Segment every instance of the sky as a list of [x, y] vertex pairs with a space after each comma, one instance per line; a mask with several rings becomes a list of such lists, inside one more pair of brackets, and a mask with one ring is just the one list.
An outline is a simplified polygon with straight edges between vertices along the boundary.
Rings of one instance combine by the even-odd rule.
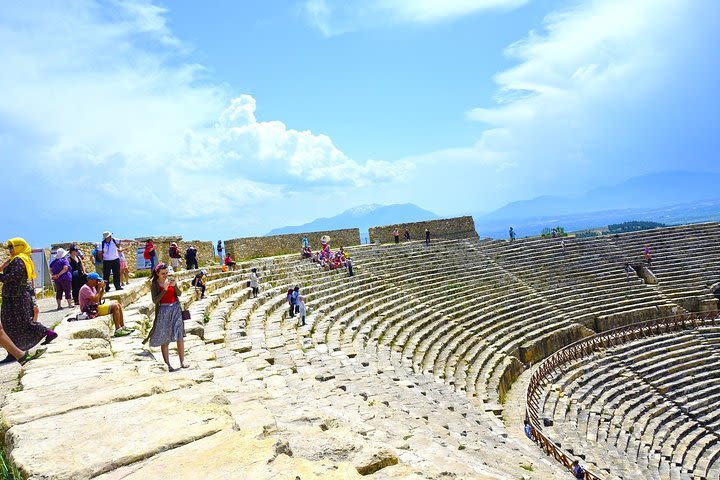
[[186, 239], [224, 239], [263, 234], [276, 227], [300, 224], [363, 204], [412, 203], [443, 216], [492, 211], [510, 202], [550, 194], [576, 194], [648, 173], [671, 171], [720, 172], [720, 129], [716, 117], [720, 104], [716, 89], [720, 82], [720, 3], [710, 0], [347, 0], [210, 1], [77, 0], [5, 2], [0, 10], [0, 161], [5, 172], [0, 239], [22, 236], [35, 245], [61, 241], [98, 239], [106, 229], [123, 239], [151, 235], [181, 235]]

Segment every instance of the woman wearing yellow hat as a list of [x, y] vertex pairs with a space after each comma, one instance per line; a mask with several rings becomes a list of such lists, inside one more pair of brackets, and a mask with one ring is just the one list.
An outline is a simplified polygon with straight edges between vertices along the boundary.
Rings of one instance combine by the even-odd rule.
[[23, 238], [13, 238], [6, 243], [11, 258], [0, 266], [0, 280], [3, 284], [2, 291], [2, 306], [0, 310], [1, 325], [0, 332], [0, 345], [7, 350], [10, 355], [22, 363], [29, 361], [40, 355], [44, 351], [39, 351], [32, 355], [26, 352], [44, 338], [44, 344], [48, 343], [56, 338], [58, 334], [33, 320], [33, 304], [30, 290], [27, 282], [35, 278], [34, 265], [30, 256], [32, 252], [31, 248]]

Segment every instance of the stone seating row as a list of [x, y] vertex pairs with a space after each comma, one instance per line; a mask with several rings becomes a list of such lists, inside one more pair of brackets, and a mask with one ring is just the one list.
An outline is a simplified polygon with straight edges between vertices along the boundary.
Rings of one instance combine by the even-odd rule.
[[[677, 478], [691, 474], [703, 478], [712, 478], [711, 473], [720, 470], [720, 437], [717, 432], [717, 407], [720, 403], [718, 381], [720, 377], [719, 357], [702, 350], [705, 341], [702, 334], [691, 331], [671, 335], [645, 339], [612, 349], [590, 361], [580, 362], [568, 366], [566, 373], [544, 393], [542, 411], [546, 415], [557, 420], [551, 430], [558, 436], [566, 436], [570, 445], [581, 441], [588, 441], [591, 449], [614, 448], [629, 455], [630, 461], [638, 461], [658, 470], [669, 469]], [[578, 430], [575, 435], [571, 429], [562, 428], [570, 423]]]

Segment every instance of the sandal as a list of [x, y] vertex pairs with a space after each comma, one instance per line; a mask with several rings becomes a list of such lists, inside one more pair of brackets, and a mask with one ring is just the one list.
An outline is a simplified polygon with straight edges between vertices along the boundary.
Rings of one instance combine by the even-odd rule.
[[45, 353], [46, 349], [39, 349], [32, 353], [32, 354], [28, 351], [24, 353], [24, 354], [21, 358], [17, 360], [20, 365], [22, 366], [29, 362], [38, 358]]
[[186, 369], [190, 367], [191, 366], [187, 363], [181, 363], [181, 368], [182, 368]]
[[114, 334], [114, 337], [123, 337], [131, 334], [131, 330], [128, 329], [124, 327], [120, 327], [122, 328], [117, 329]]

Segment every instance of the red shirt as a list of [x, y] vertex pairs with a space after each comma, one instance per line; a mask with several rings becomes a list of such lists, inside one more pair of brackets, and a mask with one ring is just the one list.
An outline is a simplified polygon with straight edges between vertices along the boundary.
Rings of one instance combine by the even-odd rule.
[[170, 304], [175, 302], [176, 300], [175, 290], [174, 286], [168, 286], [165, 292], [160, 301], [161, 304]]

